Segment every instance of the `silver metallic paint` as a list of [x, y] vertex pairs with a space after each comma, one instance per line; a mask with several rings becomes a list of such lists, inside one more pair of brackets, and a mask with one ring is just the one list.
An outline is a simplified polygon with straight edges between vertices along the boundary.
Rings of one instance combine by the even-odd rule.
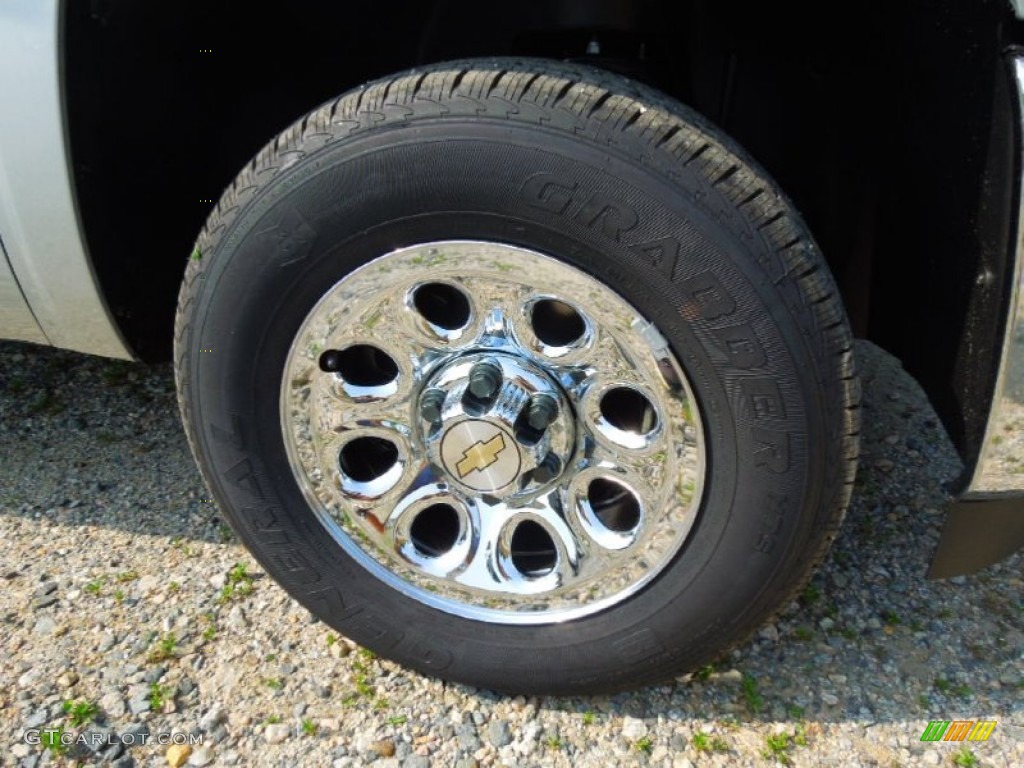
[[[3, 114], [0, 123], [0, 231], [14, 275], [46, 339], [55, 346], [112, 357], [131, 359], [131, 354], [107, 311], [84, 244], [75, 204], [63, 113], [61, 66], [60, 3], [56, 0], [4, 0], [0, 5], [0, 92], [3, 96]], [[0, 334], [10, 337], [17, 333], [17, 327], [0, 326]]]
[[32, 314], [10, 267], [3, 246], [2, 239], [0, 239], [0, 331], [5, 337], [13, 340], [33, 342], [43, 344], [49, 343]]

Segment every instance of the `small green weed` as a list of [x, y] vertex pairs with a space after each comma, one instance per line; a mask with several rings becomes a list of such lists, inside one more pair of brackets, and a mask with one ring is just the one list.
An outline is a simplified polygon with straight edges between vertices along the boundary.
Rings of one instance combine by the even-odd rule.
[[820, 599], [822, 594], [820, 588], [813, 583], [808, 583], [804, 588], [801, 594], [802, 602], [806, 605], [811, 605], [815, 603]]
[[75, 702], [68, 700], [63, 703], [63, 710], [67, 715], [70, 723], [73, 727], [77, 728], [92, 722], [99, 711], [98, 706], [91, 702], [84, 700]]
[[171, 694], [171, 690], [168, 686], [164, 686], [155, 682], [150, 685], [149, 692], [149, 700], [151, 711], [157, 713], [163, 710]]
[[742, 681], [742, 689], [744, 698], [748, 708], [753, 714], [757, 714], [763, 710], [764, 702], [756, 681], [750, 674], [744, 674]]
[[962, 768], [973, 768], [979, 764], [979, 760], [975, 754], [968, 747], [964, 747], [953, 755], [953, 764]]
[[54, 757], [59, 757], [67, 754], [69, 746], [64, 740], [65, 730], [59, 726], [54, 728], [46, 728], [40, 731], [40, 742]]
[[713, 736], [703, 731], [697, 731], [692, 738], [692, 743], [696, 751], [701, 752], [729, 752], [729, 746], [727, 742], [720, 736]]
[[177, 639], [174, 633], [166, 633], [161, 637], [150, 651], [148, 658], [149, 661], [154, 663], [164, 661], [176, 657], [177, 653]]
[[228, 572], [225, 583], [220, 592], [218, 602], [223, 603], [250, 595], [253, 591], [253, 578], [248, 573], [244, 563], [236, 563]]
[[789, 755], [792, 747], [791, 737], [789, 733], [784, 732], [776, 734], [770, 734], [766, 736], [766, 748], [762, 751], [762, 756], [767, 759], [772, 759], [784, 765], [790, 765], [792, 761]]
[[374, 695], [374, 687], [370, 682], [368, 666], [362, 661], [357, 659], [352, 661], [352, 667], [354, 671], [353, 680], [357, 694], [363, 697], [370, 698]]

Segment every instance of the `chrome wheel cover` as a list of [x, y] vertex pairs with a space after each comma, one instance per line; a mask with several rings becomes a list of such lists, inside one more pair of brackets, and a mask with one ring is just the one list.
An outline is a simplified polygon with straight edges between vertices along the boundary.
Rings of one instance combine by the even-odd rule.
[[456, 241], [411, 246], [379, 257], [337, 282], [308, 314], [292, 344], [284, 368], [280, 406], [284, 441], [294, 478], [327, 531], [349, 555], [390, 586], [427, 605], [462, 617], [495, 623], [534, 624], [565, 621], [608, 608], [629, 597], [659, 574], [680, 550], [695, 521], [705, 479], [704, 438], [696, 404], [681, 367], [658, 329], [614, 291], [573, 266], [533, 251], [502, 244]]

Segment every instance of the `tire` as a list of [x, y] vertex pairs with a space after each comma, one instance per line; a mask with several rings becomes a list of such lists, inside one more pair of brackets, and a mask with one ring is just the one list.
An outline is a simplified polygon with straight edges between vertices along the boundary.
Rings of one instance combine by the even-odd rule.
[[848, 502], [856, 468], [859, 390], [845, 310], [822, 257], [793, 206], [741, 148], [693, 111], [652, 90], [599, 70], [536, 60], [487, 60], [441, 65], [376, 82], [318, 108], [266, 146], [224, 194], [198, 239], [180, 294], [174, 353], [182, 416], [200, 468], [227, 519], [264, 569], [313, 614], [357, 643], [428, 675], [508, 692], [573, 694], [613, 691], [662, 681], [713, 659], [753, 631], [801, 588], [833, 539]]

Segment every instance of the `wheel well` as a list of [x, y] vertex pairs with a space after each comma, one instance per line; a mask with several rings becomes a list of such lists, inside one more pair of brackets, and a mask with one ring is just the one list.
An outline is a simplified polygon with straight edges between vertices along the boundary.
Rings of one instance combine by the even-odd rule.
[[855, 331], [889, 348], [922, 381], [963, 452], [971, 454], [980, 437], [979, 393], [990, 393], [1001, 309], [1009, 288], [1004, 279], [1013, 201], [1014, 113], [1001, 52], [1020, 30], [1002, 4], [947, 0], [926, 4], [907, 1], [838, 15], [829, 4], [799, 0], [774, 4], [726, 4], [709, 0], [547, 0], [482, 4], [473, 0], [395, 0], [391, 2], [300, 0], [257, 12], [192, 0], [138, 3], [127, 0], [64, 4], [65, 82], [72, 160], [86, 238], [102, 288], [118, 323], [140, 358], [168, 357], [177, 289], [192, 242], [221, 192], [262, 145], [312, 107], [365, 81], [421, 64], [471, 56], [524, 55], [583, 60], [647, 81], [696, 108], [739, 140], [774, 176], [806, 218], [838, 279]]

